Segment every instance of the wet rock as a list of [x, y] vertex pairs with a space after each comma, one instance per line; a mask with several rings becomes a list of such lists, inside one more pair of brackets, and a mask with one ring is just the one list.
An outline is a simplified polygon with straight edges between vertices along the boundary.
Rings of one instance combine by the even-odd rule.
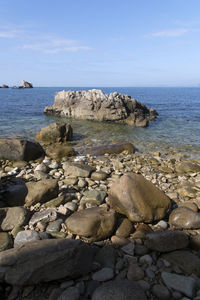
[[32, 141], [16, 139], [10, 139], [6, 138], [8, 139], [0, 139], [0, 159], [4, 159], [18, 161], [28, 161], [37, 159], [40, 157], [44, 156], [44, 151], [40, 144]]
[[10, 235], [6, 232], [0, 232], [0, 252], [8, 249], [12, 247], [13, 245], [12, 239]]
[[72, 233], [81, 236], [82, 238], [86, 238], [89, 241], [97, 241], [102, 240], [108, 237], [110, 237], [114, 229], [115, 223], [115, 213], [113, 210], [109, 210], [109, 212], [106, 208], [100, 207], [96, 207], [94, 208], [90, 208], [73, 213], [65, 222], [68, 230]]
[[6, 215], [1, 225], [1, 229], [4, 231], [9, 231], [13, 229], [14, 227], [21, 226], [25, 225], [28, 221], [30, 215], [28, 210], [22, 207], [11, 207], [13, 208], [8, 208]]
[[110, 281], [106, 283], [104, 283], [99, 287], [96, 289], [92, 296], [92, 300], [124, 300], [122, 299], [131, 300], [147, 300], [146, 296], [143, 290], [140, 285], [133, 281], [125, 280], [113, 280], [115, 281]]
[[148, 109], [146, 106], [126, 95], [123, 95], [116, 92], [109, 95], [105, 94], [100, 90], [96, 90], [92, 90], [84, 91], [63, 91], [56, 93], [55, 97], [55, 101], [53, 105], [45, 107], [44, 113], [52, 115], [70, 117], [78, 119], [86, 120], [107, 121], [111, 121], [127, 123], [136, 126], [143, 126], [147, 125], [148, 121], [155, 119], [157, 115], [156, 111], [152, 109]]
[[104, 267], [106, 268], [103, 268], [100, 270], [96, 272], [92, 275], [92, 279], [98, 281], [107, 281], [113, 278], [114, 276], [114, 272], [112, 268]]
[[185, 274], [189, 275], [194, 274], [198, 276], [200, 276], [200, 258], [191, 252], [186, 250], [178, 250], [170, 253], [164, 254], [163, 253], [162, 257], [173, 265], [179, 267]]
[[53, 209], [47, 209], [42, 211], [36, 212], [34, 213], [29, 222], [29, 225], [33, 225], [32, 226], [42, 221], [43, 223], [52, 222], [50, 221], [55, 221], [57, 217], [57, 212]]
[[18, 232], [14, 241], [14, 247], [20, 247], [27, 243], [35, 241], [40, 240], [40, 236], [39, 233], [34, 230], [26, 230]]
[[188, 246], [189, 242], [188, 236], [183, 232], [179, 231], [164, 231], [160, 232], [156, 232], [146, 235], [145, 246], [148, 248], [155, 251], [162, 252], [168, 252], [173, 251], [179, 249], [185, 248]]
[[95, 169], [92, 167], [88, 165], [75, 163], [65, 163], [63, 164], [63, 168], [65, 171], [65, 176], [85, 177], [90, 177], [90, 175]]
[[37, 182], [29, 182], [26, 184], [27, 190], [28, 188], [28, 193], [25, 200], [26, 204], [24, 205], [29, 206], [34, 205], [37, 203], [44, 203], [58, 196], [58, 189], [59, 189], [57, 180], [53, 179], [45, 179]]
[[121, 144], [117, 144], [102, 146], [100, 146], [87, 150], [87, 154], [88, 153], [93, 156], [97, 156], [107, 154], [105, 153], [114, 154], [118, 154], [126, 150], [127, 151], [130, 153], [134, 153], [135, 152], [135, 148], [133, 144], [129, 143], [123, 143]]
[[90, 247], [79, 240], [59, 239], [53, 239], [51, 240], [42, 240], [25, 244], [23, 247], [6, 250], [1, 254], [0, 252], [0, 280], [10, 284], [19, 286], [37, 284], [41, 282], [47, 282], [60, 279], [62, 278], [71, 279], [77, 278], [86, 274], [91, 271], [94, 250]]
[[48, 143], [62, 143], [67, 141], [71, 141], [73, 136], [73, 130], [70, 124], [62, 123], [53, 123], [41, 129], [41, 131], [36, 134], [36, 139]]
[[198, 213], [194, 211], [189, 208], [185, 207], [180, 207], [178, 208], [173, 210], [169, 217], [169, 222], [170, 226], [171, 226], [178, 229], [196, 229], [200, 228], [200, 213]]
[[51, 145], [46, 148], [46, 153], [48, 156], [49, 157], [53, 159], [60, 160], [64, 157], [68, 157], [75, 156], [75, 151], [71, 145], [59, 144], [53, 144], [55, 145]]
[[170, 201], [168, 197], [161, 191], [150, 182], [145, 179], [142, 175], [132, 173], [128, 173], [123, 176], [111, 186], [109, 194], [109, 202], [112, 208], [113, 208], [120, 213], [124, 214], [128, 217], [130, 221], [135, 222], [150, 222], [162, 219], [170, 207]]
[[195, 281], [192, 277], [174, 274], [166, 272], [162, 272], [161, 275], [161, 277], [164, 283], [169, 289], [173, 288], [174, 290], [178, 291], [191, 298], [194, 296], [195, 290]]

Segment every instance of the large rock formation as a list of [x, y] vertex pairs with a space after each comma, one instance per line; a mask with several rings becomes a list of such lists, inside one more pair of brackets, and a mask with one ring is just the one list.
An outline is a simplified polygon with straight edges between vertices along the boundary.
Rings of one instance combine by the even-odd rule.
[[113, 121], [117, 122], [126, 123], [130, 125], [143, 127], [147, 126], [149, 121], [154, 120], [158, 114], [154, 109], [148, 108], [143, 104], [139, 102], [127, 95], [120, 94], [116, 92], [109, 94], [111, 95], [105, 94], [100, 90], [92, 89], [94, 90], [82, 91], [61, 91], [56, 93], [55, 98], [54, 105], [45, 107], [44, 113], [50, 115], [64, 116], [77, 119], [89, 120], [104, 121]]

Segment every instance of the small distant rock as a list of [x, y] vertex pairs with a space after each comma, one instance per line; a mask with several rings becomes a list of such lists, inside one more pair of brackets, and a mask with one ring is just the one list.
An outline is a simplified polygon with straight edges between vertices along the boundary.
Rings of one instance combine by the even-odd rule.
[[9, 86], [5, 84], [4, 84], [0, 87], [5, 88], [9, 88]]
[[22, 84], [21, 87], [24, 88], [33, 88], [33, 87], [32, 83], [28, 82], [24, 80], [22, 80]]

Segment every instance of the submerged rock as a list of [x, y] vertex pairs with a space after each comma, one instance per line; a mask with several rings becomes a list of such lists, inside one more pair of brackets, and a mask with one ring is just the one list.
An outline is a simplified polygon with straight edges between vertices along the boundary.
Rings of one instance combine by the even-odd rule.
[[135, 148], [133, 144], [126, 142], [124, 143], [116, 144], [103, 146], [95, 147], [88, 150], [87, 151], [89, 154], [94, 156], [103, 155], [106, 153], [113, 154], [118, 154], [126, 150], [127, 151], [130, 153], [135, 153]]
[[68, 117], [78, 119], [88, 120], [105, 121], [113, 121], [117, 122], [128, 123], [129, 125], [140, 126], [144, 127], [148, 125], [148, 121], [155, 119], [158, 114], [155, 110], [149, 109], [144, 105], [129, 96], [120, 94], [116, 92], [110, 94], [110, 95], [105, 94], [100, 90], [94, 90], [82, 91], [63, 91], [56, 93], [55, 98], [54, 104], [51, 106], [47, 106], [44, 111], [45, 114]]
[[53, 123], [41, 129], [41, 131], [36, 134], [36, 139], [40, 141], [40, 140], [47, 143], [58, 143], [62, 142], [71, 141], [73, 136], [73, 132], [72, 128], [70, 124], [62, 123]]
[[142, 175], [132, 173], [128, 173], [124, 175], [111, 186], [109, 193], [109, 202], [110, 206], [120, 213], [126, 215], [130, 221], [135, 222], [150, 222], [162, 219], [166, 214], [170, 207], [170, 201], [168, 197], [161, 191], [149, 181], [145, 179]]

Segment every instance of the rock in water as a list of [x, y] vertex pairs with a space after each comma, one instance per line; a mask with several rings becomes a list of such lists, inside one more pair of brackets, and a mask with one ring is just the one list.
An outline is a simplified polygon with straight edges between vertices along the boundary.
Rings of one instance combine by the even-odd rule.
[[22, 84], [21, 87], [24, 88], [33, 88], [33, 87], [32, 83], [30, 83], [24, 80], [22, 80]]
[[106, 208], [100, 207], [93, 207], [95, 208], [90, 208], [73, 213], [66, 221], [67, 228], [71, 233], [76, 234], [82, 237], [91, 242], [96, 241], [102, 240], [106, 238], [110, 237], [113, 232], [115, 224], [115, 214], [114, 210], [111, 210], [107, 211]]
[[88, 149], [86, 152], [93, 156], [104, 155], [105, 153], [114, 154], [118, 154], [124, 151], [128, 151], [130, 153], [135, 153], [135, 148], [133, 144], [127, 142], [123, 143], [110, 145], [100, 146]]
[[162, 219], [166, 214], [170, 207], [170, 201], [168, 197], [161, 191], [149, 181], [145, 179], [142, 175], [132, 173], [128, 173], [124, 175], [111, 186], [109, 193], [109, 202], [112, 208], [113, 208], [120, 213], [126, 215], [130, 221], [135, 222], [151, 222]]
[[91, 271], [94, 252], [94, 249], [78, 240], [56, 239], [50, 240], [41, 240], [28, 243], [21, 247], [7, 250], [0, 253], [0, 280], [12, 285], [16, 285], [20, 286], [37, 284], [41, 282], [47, 282], [63, 278], [73, 279], [86, 274]]
[[22, 161], [22, 160], [27, 161], [38, 159], [40, 157], [44, 155], [44, 151], [40, 144], [32, 141], [17, 139], [12, 139], [7, 138], [3, 139], [0, 139], [0, 159], [5, 159], [9, 160]]
[[71, 141], [73, 136], [73, 132], [72, 128], [70, 124], [62, 123], [53, 123], [41, 129], [41, 131], [36, 134], [36, 139], [39, 140], [40, 140], [44, 142], [53, 143], [59, 142], [58, 143], [62, 142]]
[[144, 105], [129, 96], [120, 94], [116, 92], [109, 94], [111, 95], [105, 94], [100, 90], [92, 89], [94, 90], [82, 91], [63, 91], [56, 93], [55, 98], [54, 104], [51, 106], [47, 106], [44, 111], [45, 114], [68, 117], [73, 118], [86, 120], [107, 121], [112, 121], [124, 123], [135, 126], [140, 126], [144, 127], [148, 125], [148, 121], [155, 119], [158, 114], [155, 110], [149, 109]]

